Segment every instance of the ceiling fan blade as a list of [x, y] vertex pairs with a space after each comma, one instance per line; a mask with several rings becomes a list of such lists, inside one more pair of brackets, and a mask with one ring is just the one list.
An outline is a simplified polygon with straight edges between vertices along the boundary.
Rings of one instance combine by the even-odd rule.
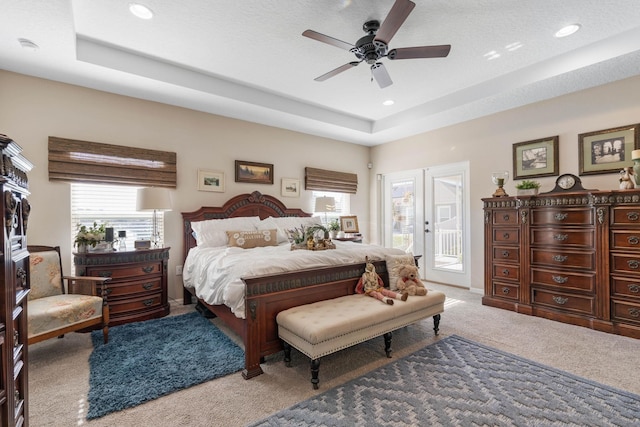
[[325, 43], [344, 49], [348, 51], [356, 47], [351, 44], [317, 32], [312, 30], [305, 30], [302, 34], [303, 36]]
[[384, 65], [384, 64], [378, 62], [372, 65], [371, 68], [372, 74], [381, 89], [391, 85], [393, 83]]
[[392, 49], [387, 55], [390, 60], [403, 59], [426, 58], [447, 57], [451, 49], [451, 45], [436, 45], [434, 46], [427, 46], [403, 48]]
[[415, 3], [409, 0], [396, 0], [390, 11], [382, 24], [376, 34], [375, 40], [381, 41], [388, 45], [389, 45], [390, 41], [404, 22], [415, 6]]
[[359, 65], [360, 62], [354, 61], [349, 63], [348, 63], [341, 66], [314, 79], [316, 81], [322, 82], [340, 73], [358, 65]]

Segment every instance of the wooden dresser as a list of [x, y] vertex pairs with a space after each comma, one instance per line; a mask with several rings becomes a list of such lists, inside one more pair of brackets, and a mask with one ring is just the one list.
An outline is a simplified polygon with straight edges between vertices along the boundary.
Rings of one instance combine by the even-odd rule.
[[110, 326], [162, 317], [168, 315], [170, 311], [168, 300], [167, 277], [167, 272], [170, 248], [142, 249], [131, 251], [125, 251], [74, 253], [74, 262], [77, 275], [96, 276], [113, 278], [107, 284], [107, 297], [110, 309]]
[[483, 304], [591, 328], [602, 331], [640, 338], [640, 190], [594, 191], [542, 195], [537, 196], [489, 198], [484, 199], [485, 254], [485, 292]]
[[27, 175], [33, 166], [21, 154], [21, 148], [12, 140], [0, 134], [0, 147], [2, 154], [0, 161], [0, 185], [2, 210], [4, 214], [2, 261], [0, 265], [0, 355], [1, 361], [0, 386], [0, 426], [28, 426], [28, 363], [27, 298], [29, 291], [29, 259], [26, 236], [29, 216], [31, 208], [27, 199], [29, 193]]

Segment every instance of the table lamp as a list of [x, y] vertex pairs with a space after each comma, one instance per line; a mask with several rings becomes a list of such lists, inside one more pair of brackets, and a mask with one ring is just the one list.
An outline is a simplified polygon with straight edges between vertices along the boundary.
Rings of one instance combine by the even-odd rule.
[[327, 216], [327, 212], [335, 212], [336, 208], [336, 203], [334, 197], [322, 196], [324, 197], [317, 197], [315, 203], [315, 213], [322, 212], [326, 215], [325, 216], [324, 221], [325, 225], [328, 224]]
[[155, 248], [161, 247], [160, 237], [158, 227], [157, 211], [167, 211], [171, 210], [171, 202], [168, 188], [154, 187], [149, 187], [147, 188], [142, 188], [137, 190], [137, 211], [153, 211], [153, 222], [152, 241]]

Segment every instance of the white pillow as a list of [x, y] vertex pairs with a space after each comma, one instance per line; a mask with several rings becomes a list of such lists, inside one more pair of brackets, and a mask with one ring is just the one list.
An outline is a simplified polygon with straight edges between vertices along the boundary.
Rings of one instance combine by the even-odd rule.
[[321, 222], [318, 218], [314, 217], [268, 217], [261, 221], [257, 228], [260, 230], [264, 230], [276, 228], [278, 230], [277, 235], [277, 239], [278, 243], [289, 242], [289, 237], [287, 231], [296, 228], [303, 226], [307, 228], [310, 226], [320, 224]]
[[257, 216], [252, 217], [238, 217], [222, 219], [217, 219], [193, 222], [191, 224], [198, 246], [214, 247], [227, 246], [228, 240], [227, 231], [236, 230], [256, 230], [261, 218]]
[[386, 255], [385, 258], [387, 270], [389, 278], [389, 288], [392, 290], [397, 290], [397, 282], [400, 277], [398, 271], [399, 267], [403, 265], [415, 265], [415, 260], [413, 254], [409, 254], [397, 255]]

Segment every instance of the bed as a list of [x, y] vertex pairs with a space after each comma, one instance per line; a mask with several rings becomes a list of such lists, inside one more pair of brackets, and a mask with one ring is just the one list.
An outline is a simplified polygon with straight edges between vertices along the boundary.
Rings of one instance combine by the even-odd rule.
[[[241, 337], [245, 348], [245, 366], [242, 374], [245, 379], [252, 378], [263, 373], [260, 364], [266, 356], [280, 351], [282, 346], [277, 329], [276, 316], [280, 311], [296, 306], [353, 294], [358, 280], [364, 271], [364, 255], [370, 256], [369, 251], [383, 250], [372, 257], [376, 270], [387, 284], [388, 276], [383, 253], [397, 254], [402, 252], [396, 249], [386, 249], [350, 242], [336, 242], [339, 248], [322, 251], [291, 251], [316, 257], [323, 251], [327, 255], [358, 251], [361, 260], [324, 266], [318, 265], [317, 258], [313, 267], [273, 273], [243, 276], [239, 278], [243, 286], [242, 314], [238, 312], [238, 307], [233, 308], [223, 302], [208, 300], [185, 280], [184, 293], [184, 304], [191, 304], [194, 297], [204, 306]], [[215, 219], [258, 217], [262, 220], [276, 218], [308, 218], [312, 216], [300, 209], [287, 208], [279, 199], [255, 191], [251, 193], [235, 196], [219, 207], [203, 207], [195, 211], [182, 213], [184, 229], [184, 252], [185, 270], [188, 264], [189, 253], [193, 248], [192, 259], [198, 249], [194, 229], [200, 226], [200, 222]], [[280, 248], [270, 248], [275, 251]]]

